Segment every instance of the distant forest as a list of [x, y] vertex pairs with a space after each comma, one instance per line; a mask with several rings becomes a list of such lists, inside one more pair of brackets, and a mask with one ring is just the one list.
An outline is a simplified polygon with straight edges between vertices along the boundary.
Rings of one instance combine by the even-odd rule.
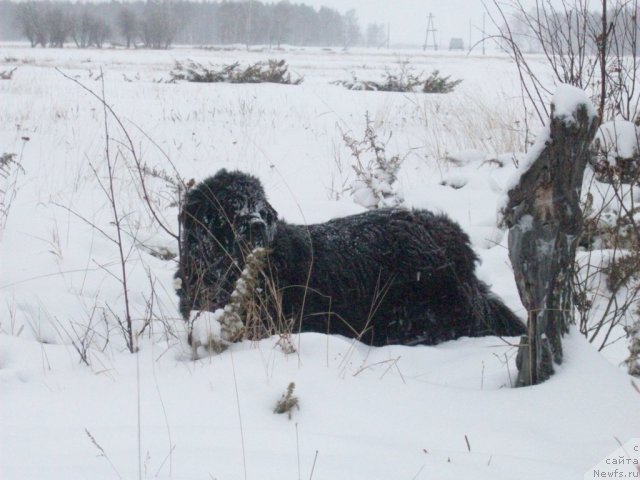
[[354, 9], [342, 14], [336, 10], [325, 7], [315, 9], [309, 6], [282, 1], [275, 3], [263, 3], [259, 1], [220, 1], [216, 2], [168, 1], [81, 3], [36, 1], [20, 2], [0, 0], [0, 40], [28, 40], [33, 47], [61, 47], [72, 44], [80, 48], [100, 48], [113, 45], [126, 47], [163, 49], [175, 44], [205, 45], [220, 44], [267, 45], [274, 47], [283, 44], [302, 46], [337, 46], [346, 48], [356, 45], [379, 47], [387, 42], [385, 26], [381, 24], [369, 24], [363, 32]]

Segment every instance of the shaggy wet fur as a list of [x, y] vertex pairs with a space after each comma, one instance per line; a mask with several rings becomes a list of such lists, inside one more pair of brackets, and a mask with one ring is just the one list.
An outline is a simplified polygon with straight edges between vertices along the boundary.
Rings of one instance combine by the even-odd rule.
[[214, 310], [227, 304], [230, 294], [243, 267], [243, 258], [253, 247], [262, 246], [269, 249], [266, 277], [273, 280], [282, 298], [282, 311], [286, 317], [294, 319], [294, 331], [310, 331], [342, 334], [374, 345], [395, 344], [434, 344], [464, 336], [500, 335], [513, 336], [525, 333], [523, 324], [475, 275], [476, 256], [471, 248], [468, 236], [448, 217], [423, 210], [381, 209], [309, 226], [293, 225], [280, 220], [267, 200], [259, 179], [241, 172], [221, 170], [188, 192], [181, 216], [183, 230], [180, 265], [175, 277], [179, 278], [180, 313], [187, 319], [191, 310]]

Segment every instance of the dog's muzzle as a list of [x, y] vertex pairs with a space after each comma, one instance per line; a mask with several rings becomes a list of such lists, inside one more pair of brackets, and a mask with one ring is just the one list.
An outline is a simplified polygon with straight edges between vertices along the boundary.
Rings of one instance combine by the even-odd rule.
[[254, 247], [264, 247], [268, 245], [269, 239], [267, 233], [267, 226], [265, 222], [259, 217], [252, 217], [249, 222], [249, 238], [250, 244]]

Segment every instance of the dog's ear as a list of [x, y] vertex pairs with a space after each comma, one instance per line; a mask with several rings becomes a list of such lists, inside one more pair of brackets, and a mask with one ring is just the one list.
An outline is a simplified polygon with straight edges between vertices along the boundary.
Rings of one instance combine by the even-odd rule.
[[218, 173], [215, 177], [210, 177], [193, 188], [186, 193], [180, 216], [180, 220], [186, 229], [203, 227], [212, 230], [225, 223], [226, 217], [226, 213], [223, 207], [224, 198], [217, 198], [220, 191]]
[[271, 206], [269, 202], [265, 201], [264, 207], [261, 209], [260, 213], [263, 220], [268, 226], [274, 226], [278, 219], [278, 215], [276, 210]]
[[185, 202], [179, 215], [179, 221], [181, 222], [185, 229], [190, 229], [198, 225], [198, 215], [200, 208], [199, 202], [193, 201], [188, 201], [192, 199], [187, 198]]

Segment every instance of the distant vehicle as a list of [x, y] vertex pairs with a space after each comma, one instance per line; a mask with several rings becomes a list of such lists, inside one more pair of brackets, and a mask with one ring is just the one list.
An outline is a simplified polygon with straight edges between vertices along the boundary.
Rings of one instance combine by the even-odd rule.
[[449, 46], [449, 50], [464, 50], [464, 42], [462, 38], [451, 38], [450, 41]]

